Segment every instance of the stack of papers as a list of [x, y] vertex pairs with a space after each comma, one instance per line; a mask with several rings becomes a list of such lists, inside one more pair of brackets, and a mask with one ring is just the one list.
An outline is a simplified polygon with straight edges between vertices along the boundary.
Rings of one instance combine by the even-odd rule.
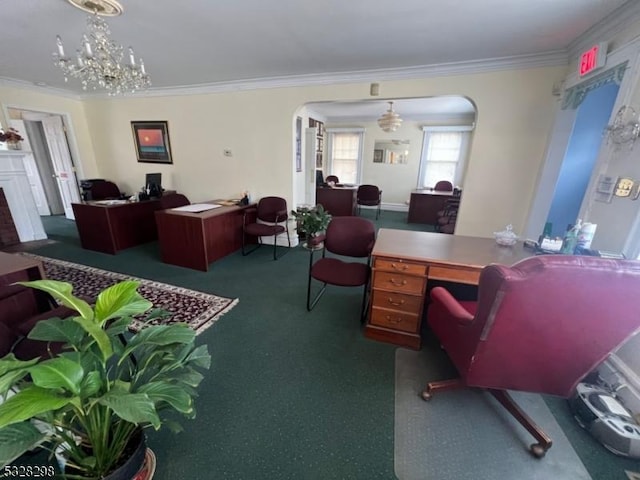
[[189, 212], [196, 213], [221, 207], [221, 205], [217, 204], [203, 204], [193, 204], [175, 208], [171, 210], [176, 211]]

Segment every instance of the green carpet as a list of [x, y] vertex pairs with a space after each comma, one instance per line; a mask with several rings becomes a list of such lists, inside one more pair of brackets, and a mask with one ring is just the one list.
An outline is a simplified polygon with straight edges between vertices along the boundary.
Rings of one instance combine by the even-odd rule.
[[[358, 318], [362, 289], [330, 287], [312, 313], [305, 309], [308, 253], [299, 246], [277, 261], [272, 261], [270, 248], [261, 248], [245, 258], [238, 252], [212, 264], [208, 273], [162, 264], [156, 242], [123, 251], [115, 256], [84, 250], [80, 247], [74, 222], [59, 218], [44, 217], [45, 228], [50, 238], [59, 242], [38, 248], [34, 253], [241, 300], [239, 304], [199, 337], [198, 341], [208, 344], [212, 359], [212, 367], [202, 384], [196, 401], [197, 419], [183, 422], [186, 431], [177, 435], [165, 430], [148, 433], [150, 446], [158, 456], [156, 480], [265, 479], [394, 479], [394, 367], [396, 347], [364, 338]], [[622, 460], [601, 448], [582, 448], [587, 435], [574, 425], [560, 403], [549, 402], [549, 406], [594, 480], [624, 479]], [[406, 224], [406, 213], [383, 211], [377, 227], [429, 230], [428, 226]], [[492, 472], [493, 465], [489, 461], [475, 465], [477, 471]], [[463, 452], [451, 451], [450, 461], [454, 463]], [[363, 211], [363, 216], [374, 219], [375, 211]]]

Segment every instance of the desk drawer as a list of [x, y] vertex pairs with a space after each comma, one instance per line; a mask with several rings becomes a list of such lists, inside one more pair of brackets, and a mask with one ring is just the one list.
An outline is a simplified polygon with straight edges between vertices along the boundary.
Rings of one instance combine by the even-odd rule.
[[409, 313], [418, 314], [421, 310], [422, 296], [410, 295], [399, 293], [383, 291], [373, 289], [373, 295], [372, 304], [374, 308], [377, 307], [395, 310]]
[[406, 275], [380, 271], [379, 270], [374, 272], [374, 278], [373, 287], [377, 288], [409, 293], [419, 294], [423, 294], [426, 279], [423, 277], [417, 277]]
[[372, 309], [370, 324], [396, 330], [414, 333], [418, 331], [418, 315], [379, 308], [374, 306]]
[[480, 269], [474, 269], [461, 267], [455, 268], [430, 266], [428, 270], [428, 278], [432, 280], [441, 280], [474, 285], [478, 285], [480, 274]]
[[411, 274], [416, 275], [426, 275], [426, 265], [421, 264], [409, 263], [399, 260], [380, 259], [376, 258], [374, 266], [377, 269], [389, 271], [394, 272]]

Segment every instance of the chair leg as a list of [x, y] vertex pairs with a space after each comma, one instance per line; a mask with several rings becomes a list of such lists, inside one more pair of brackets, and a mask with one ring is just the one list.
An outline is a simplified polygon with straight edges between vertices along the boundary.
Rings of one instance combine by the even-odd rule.
[[376, 220], [378, 220], [379, 219], [381, 207], [380, 204], [378, 204], [376, 214]]
[[247, 251], [246, 248], [246, 235], [243, 231], [242, 243], [242, 247], [241, 249], [243, 257], [248, 255], [257, 249], [261, 246], [261, 237], [258, 237], [258, 242], [257, 246]]
[[465, 388], [465, 386], [459, 377], [458, 379], [453, 379], [434, 382], [429, 382], [425, 388], [421, 395], [424, 400], [427, 401], [431, 400], [433, 394], [439, 391], [455, 390]]
[[530, 450], [533, 455], [538, 458], [542, 458], [552, 446], [552, 440], [515, 402], [506, 390], [487, 389], [511, 415], [539, 442], [530, 445]]
[[311, 289], [311, 283], [312, 277], [309, 275], [307, 294], [307, 310], [310, 311], [313, 309], [320, 299], [324, 293], [326, 289], [326, 283], [323, 283], [323, 286], [314, 298], [310, 303]]
[[289, 232], [287, 228], [286, 233], [287, 233], [288, 249], [282, 253], [278, 257], [276, 253], [277, 237], [277, 233], [274, 237], [274, 246], [273, 257], [275, 261], [279, 258], [280, 258], [290, 251], [291, 247], [291, 242]]
[[364, 286], [363, 298], [361, 314], [361, 324], [364, 324], [366, 320], [367, 310], [370, 298], [370, 295], [368, 295], [369, 287], [369, 282], [367, 282]]

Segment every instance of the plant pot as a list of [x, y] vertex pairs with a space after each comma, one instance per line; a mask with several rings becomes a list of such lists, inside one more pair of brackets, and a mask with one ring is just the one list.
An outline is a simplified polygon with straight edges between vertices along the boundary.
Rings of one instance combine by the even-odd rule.
[[[129, 455], [127, 459], [117, 468], [102, 479], [104, 480], [132, 480], [142, 468], [144, 464], [146, 451], [146, 438], [141, 429], [134, 434], [124, 453]], [[66, 475], [79, 475], [78, 470], [63, 468]]]

